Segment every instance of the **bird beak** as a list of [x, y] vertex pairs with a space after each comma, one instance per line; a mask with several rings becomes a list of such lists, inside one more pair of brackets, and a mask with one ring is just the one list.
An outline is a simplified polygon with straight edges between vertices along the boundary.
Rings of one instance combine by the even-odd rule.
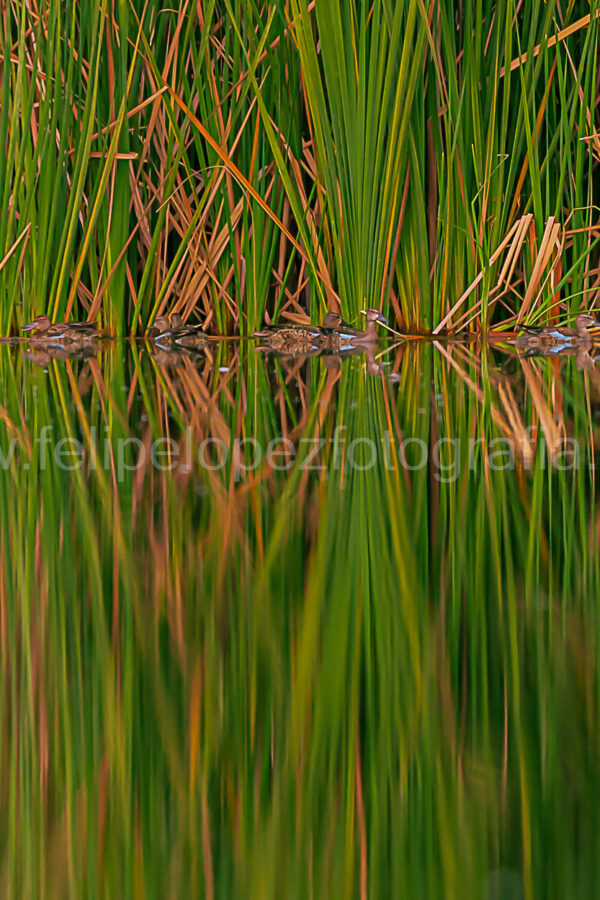
[[36, 326], [36, 323], [32, 322], [24, 326], [23, 325], [21, 331], [29, 331], [33, 330]]

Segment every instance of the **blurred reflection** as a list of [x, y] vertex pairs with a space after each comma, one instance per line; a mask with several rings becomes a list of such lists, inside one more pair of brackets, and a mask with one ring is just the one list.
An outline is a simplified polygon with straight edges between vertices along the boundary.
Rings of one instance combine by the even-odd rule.
[[581, 896], [596, 882], [600, 737], [598, 643], [600, 632], [599, 510], [595, 472], [600, 396], [594, 355], [523, 358], [507, 347], [421, 340], [379, 344], [340, 355], [266, 356], [246, 341], [210, 341], [197, 352], [154, 349], [140, 342], [114, 342], [74, 356], [0, 346], [3, 393], [0, 411], [0, 706], [4, 710], [0, 794], [7, 811], [2, 833], [4, 895], [35, 896], [42, 880], [49, 896], [299, 897], [357, 895], [413, 897]]

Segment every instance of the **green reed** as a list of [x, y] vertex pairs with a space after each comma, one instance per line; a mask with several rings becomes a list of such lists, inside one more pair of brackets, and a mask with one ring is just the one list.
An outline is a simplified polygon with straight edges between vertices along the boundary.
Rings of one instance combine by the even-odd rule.
[[429, 329], [443, 321], [459, 297], [479, 279], [447, 324], [500, 323], [527, 301], [527, 314], [545, 315], [556, 302], [566, 313], [594, 302], [597, 142], [594, 129], [598, 40], [597, 8], [585, 4], [483, 4], [459, 11], [443, 4], [432, 11], [418, 2], [360, 4], [293, 1], [265, 6], [249, 0], [216, 0], [200, 5], [177, 3], [165, 9], [157, 2], [62, 4], [49, 0], [37, 11], [29, 3], [9, 7], [2, 23], [0, 139], [5, 152], [0, 174], [0, 324], [3, 334], [42, 310], [56, 317], [96, 315], [118, 333], [137, 332], [161, 309], [176, 308], [193, 318], [210, 315], [213, 331], [250, 333], [268, 315], [301, 308], [316, 319], [328, 304], [354, 318], [365, 302], [389, 308], [398, 324]]

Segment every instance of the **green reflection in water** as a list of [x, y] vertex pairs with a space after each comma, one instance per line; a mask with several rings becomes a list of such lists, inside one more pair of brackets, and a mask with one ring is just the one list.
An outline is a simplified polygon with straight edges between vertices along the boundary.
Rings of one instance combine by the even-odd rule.
[[241, 343], [222, 343], [193, 358], [154, 357], [144, 346], [116, 344], [92, 360], [29, 359], [13, 348], [1, 347], [0, 471], [2, 575], [0, 605], [1, 798], [5, 812], [0, 829], [2, 896], [287, 897], [587, 897], [598, 876], [598, 694], [599, 574], [594, 456], [600, 383], [594, 371], [579, 372], [573, 361], [519, 361], [498, 351], [418, 344], [384, 356], [381, 374], [374, 358], [277, 360]]

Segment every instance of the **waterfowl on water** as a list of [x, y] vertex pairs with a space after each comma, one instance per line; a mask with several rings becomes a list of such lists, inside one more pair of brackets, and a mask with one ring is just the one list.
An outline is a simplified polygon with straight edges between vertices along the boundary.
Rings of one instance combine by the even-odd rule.
[[183, 321], [179, 313], [173, 313], [171, 314], [158, 316], [154, 321], [147, 329], [147, 333], [154, 337], [165, 337], [183, 326]]
[[162, 315], [157, 317], [152, 324], [147, 327], [147, 333], [153, 336], [156, 334], [164, 334], [170, 332], [171, 328], [171, 320], [169, 315]]
[[310, 324], [288, 324], [282, 325], [272, 324], [264, 326], [263, 330], [254, 332], [252, 336], [268, 340], [274, 340], [278, 343], [283, 340], [289, 340], [293, 341], [304, 340], [308, 341], [317, 339], [323, 335], [341, 327], [350, 327], [338, 313], [329, 312], [324, 315], [320, 326], [314, 326]]
[[323, 318], [321, 326], [305, 325], [268, 325], [262, 330], [254, 333], [253, 337], [261, 338], [266, 348], [281, 353], [307, 354], [319, 350], [339, 351], [347, 347], [373, 344], [377, 339], [376, 323], [381, 322], [388, 322], [378, 309], [370, 308], [365, 312], [366, 320], [366, 330], [352, 329], [338, 313], [329, 312]]
[[259, 338], [266, 342], [271, 343], [281, 344], [287, 341], [294, 343], [299, 341], [306, 342], [316, 342], [322, 332], [320, 326], [293, 324], [285, 325], [267, 325], [261, 330], [253, 333], [252, 337]]
[[521, 326], [525, 333], [512, 342], [519, 348], [531, 351], [535, 350], [550, 351], [563, 345], [575, 345], [588, 348], [592, 346], [595, 338], [600, 338], [600, 322], [592, 315], [588, 313], [582, 313], [575, 318], [575, 327], [571, 328], [564, 326], [551, 326], [541, 327]]
[[342, 319], [340, 314], [329, 312], [323, 317], [321, 327], [321, 333], [319, 339], [319, 345], [322, 349], [335, 352], [340, 350], [342, 345], [339, 333], [339, 329], [343, 328], [347, 329], [351, 329], [349, 323]]
[[192, 349], [206, 341], [207, 337], [199, 325], [190, 325], [185, 323], [179, 313], [174, 313], [157, 317], [148, 330], [157, 345], [164, 346]]
[[32, 332], [32, 341], [38, 343], [79, 343], [94, 340], [100, 336], [101, 332], [96, 323], [92, 322], [51, 323], [50, 318], [46, 315], [39, 315], [21, 329], [26, 332]]
[[330, 349], [340, 348], [345, 346], [354, 345], [368, 345], [377, 342], [377, 323], [387, 324], [387, 320], [379, 310], [375, 308], [369, 308], [364, 313], [366, 320], [366, 325], [365, 330], [355, 329], [348, 327], [345, 323], [335, 328], [328, 342]]
[[348, 328], [350, 327], [349, 323], [342, 319], [341, 314], [330, 312], [325, 314], [322, 320], [321, 327], [328, 330], [344, 327]]
[[331, 312], [324, 314], [320, 327], [307, 324], [266, 325], [261, 331], [254, 332], [253, 336], [261, 339], [263, 343], [262, 349], [267, 349], [277, 353], [297, 356], [313, 354], [319, 350], [328, 347], [330, 338], [335, 335], [335, 329], [344, 326], [349, 327], [339, 314]]
[[252, 337], [259, 338], [262, 342], [259, 349], [266, 350], [283, 355], [297, 356], [308, 355], [318, 352], [320, 340], [323, 334], [323, 329], [318, 326], [294, 324], [284, 325], [267, 325], [261, 330], [253, 333]]
[[175, 328], [173, 332], [173, 342], [176, 346], [187, 349], [192, 349], [204, 344], [209, 340], [208, 336], [202, 329], [201, 325], [190, 325], [182, 323], [180, 326]]
[[306, 355], [318, 352], [319, 346], [320, 332], [312, 332], [307, 329], [295, 329], [284, 327], [273, 331], [269, 330], [263, 333], [259, 332], [252, 336], [262, 338], [262, 343], [259, 349], [287, 355]]

